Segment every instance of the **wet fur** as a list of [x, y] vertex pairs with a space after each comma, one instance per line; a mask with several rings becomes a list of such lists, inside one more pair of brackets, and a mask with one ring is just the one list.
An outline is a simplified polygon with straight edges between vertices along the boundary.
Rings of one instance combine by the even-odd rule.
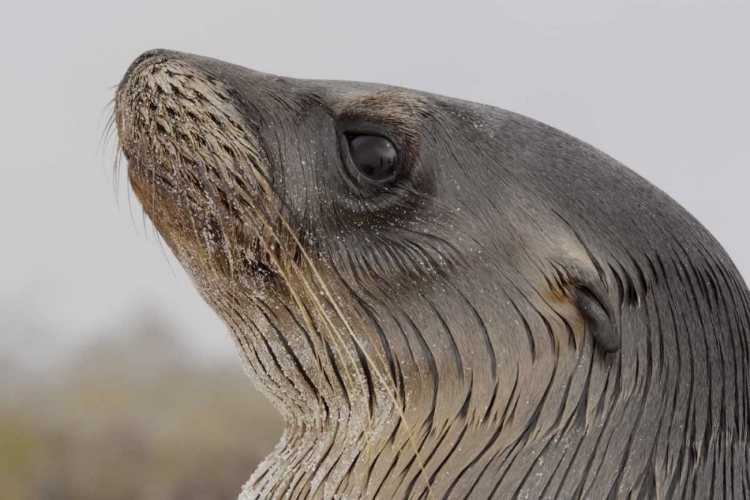
[[[559, 131], [525, 117], [488, 106], [382, 85], [286, 79], [191, 55], [156, 50], [135, 61], [117, 91], [115, 114], [120, 145], [128, 161], [131, 186], [158, 230], [190, 274], [201, 294], [230, 327], [249, 375], [282, 412], [289, 425], [280, 444], [246, 484], [241, 498], [746, 498], [750, 493], [750, 295], [729, 258], [707, 231], [669, 197], [603, 153]], [[387, 189], [369, 184], [352, 173], [341, 147], [341, 133], [351, 127], [392, 137], [407, 168], [398, 182]]]

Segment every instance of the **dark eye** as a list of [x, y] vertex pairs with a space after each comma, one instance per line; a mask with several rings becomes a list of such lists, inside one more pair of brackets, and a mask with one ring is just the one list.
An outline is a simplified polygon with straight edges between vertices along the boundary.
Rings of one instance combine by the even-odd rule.
[[347, 138], [352, 157], [356, 165], [363, 175], [373, 180], [380, 181], [390, 178], [395, 173], [398, 163], [398, 154], [393, 144], [387, 139], [381, 136], [371, 135], [357, 135], [347, 134]]

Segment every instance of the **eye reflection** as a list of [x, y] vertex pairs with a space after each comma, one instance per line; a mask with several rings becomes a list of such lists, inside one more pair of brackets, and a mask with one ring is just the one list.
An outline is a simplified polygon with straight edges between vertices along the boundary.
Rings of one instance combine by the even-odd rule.
[[350, 151], [355, 163], [362, 174], [371, 179], [378, 181], [386, 179], [390, 177], [395, 173], [398, 162], [398, 154], [393, 144], [387, 139], [381, 136], [371, 135], [359, 135], [347, 134]]

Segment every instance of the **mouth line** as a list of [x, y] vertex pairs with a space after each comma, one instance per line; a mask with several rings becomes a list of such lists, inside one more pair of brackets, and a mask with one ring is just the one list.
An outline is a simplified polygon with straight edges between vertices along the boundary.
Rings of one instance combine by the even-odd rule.
[[266, 281], [270, 281], [274, 278], [278, 276], [278, 272], [274, 269], [261, 258], [256, 255], [252, 258], [248, 258], [246, 252], [243, 256], [244, 265], [248, 272], [253, 276], [262, 278]]
[[[156, 168], [136, 168], [135, 169], [136, 174], [141, 176], [146, 183], [157, 186], [162, 184], [173, 191], [176, 189], [175, 183], [166, 175], [157, 171]], [[132, 169], [134, 167], [128, 167]]]

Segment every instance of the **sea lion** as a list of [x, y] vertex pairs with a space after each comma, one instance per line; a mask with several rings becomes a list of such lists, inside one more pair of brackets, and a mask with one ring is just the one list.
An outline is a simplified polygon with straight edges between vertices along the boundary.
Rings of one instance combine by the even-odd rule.
[[459, 499], [516, 498], [748, 498], [750, 494], [750, 293], [728, 256], [708, 231], [666, 194], [597, 149], [547, 125], [502, 109], [387, 85], [294, 79], [266, 74], [204, 57], [157, 49], [135, 60], [116, 90], [114, 118], [132, 189], [161, 235], [192, 278], [203, 297], [230, 328], [248, 374], [283, 414], [288, 424], [281, 443], [246, 483], [240, 498], [400, 498]]

